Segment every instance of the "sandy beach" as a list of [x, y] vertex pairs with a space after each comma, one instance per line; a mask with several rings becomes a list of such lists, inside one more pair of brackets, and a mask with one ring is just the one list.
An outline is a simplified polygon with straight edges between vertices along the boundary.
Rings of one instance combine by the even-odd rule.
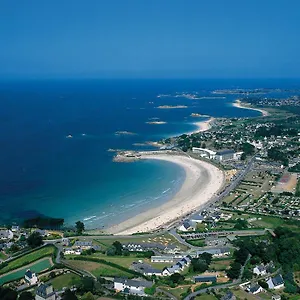
[[188, 133], [188, 134], [192, 134], [200, 132], [202, 132], [206, 131], [210, 129], [212, 125], [212, 122], [214, 122], [215, 118], [212, 117], [207, 120], [203, 121], [196, 122], [192, 123], [198, 127], [194, 130]]
[[241, 101], [238, 98], [232, 105], [232, 106], [244, 109], [246, 109], [258, 111], [262, 113], [262, 116], [269, 116], [269, 112], [266, 111], [262, 109], [258, 108], [256, 108], [248, 106], [243, 106]]
[[180, 190], [172, 199], [160, 206], [139, 214], [136, 216], [108, 229], [107, 232], [119, 235], [125, 235], [140, 232], [149, 232], [161, 228], [166, 224], [170, 223], [175, 220], [179, 220], [189, 213], [200, 208], [209, 202], [224, 185], [224, 175], [222, 171], [213, 165], [203, 161], [198, 160], [182, 155], [156, 154], [142, 155], [142, 159], [152, 159], [163, 160], [175, 163], [184, 168], [186, 175], [185, 180]]

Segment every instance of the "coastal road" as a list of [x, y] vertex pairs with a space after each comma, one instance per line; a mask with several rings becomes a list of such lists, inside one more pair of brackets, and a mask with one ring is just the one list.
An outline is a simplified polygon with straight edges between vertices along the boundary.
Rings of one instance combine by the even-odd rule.
[[205, 206], [201, 207], [201, 209], [192, 214], [189, 218], [192, 218], [198, 216], [203, 210], [216, 203], [219, 202], [228, 195], [232, 191], [238, 186], [241, 181], [250, 170], [252, 166], [254, 161], [255, 161], [256, 155], [254, 155], [250, 160], [244, 170], [232, 181], [230, 185], [226, 187], [224, 191], [220, 194], [216, 196], [206, 203]]

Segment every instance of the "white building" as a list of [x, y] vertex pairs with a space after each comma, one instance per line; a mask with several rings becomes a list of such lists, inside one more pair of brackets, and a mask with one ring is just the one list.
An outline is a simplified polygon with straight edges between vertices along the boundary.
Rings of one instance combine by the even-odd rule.
[[37, 288], [36, 293], [35, 300], [56, 300], [56, 295], [53, 289], [53, 286], [48, 284], [42, 284]]
[[262, 276], [267, 274], [267, 271], [264, 265], [257, 265], [257, 267], [256, 265], [254, 269], [253, 267], [253, 273], [257, 275], [261, 275]]
[[3, 229], [5, 230], [0, 230], [0, 240], [11, 240], [13, 237], [13, 232], [11, 230]]
[[67, 255], [80, 255], [82, 254], [82, 250], [79, 248], [65, 248], [64, 250], [64, 254]]
[[260, 285], [256, 284], [251, 286], [247, 289], [248, 292], [254, 295], [259, 293], [263, 291], [263, 289]]
[[277, 276], [269, 278], [266, 282], [267, 282], [269, 289], [280, 289], [284, 287], [284, 281], [281, 274], [278, 274]]
[[37, 283], [38, 282], [38, 278], [34, 272], [33, 274], [29, 268], [25, 273], [25, 281], [29, 283], [31, 285], [33, 285]]
[[192, 152], [198, 154], [202, 157], [210, 159], [215, 159], [216, 152], [208, 149], [204, 148], [193, 147], [192, 150]]
[[121, 278], [117, 278], [115, 279], [114, 280], [114, 288], [116, 292], [122, 292], [130, 294], [144, 295], [145, 294], [144, 289], [152, 287], [153, 283], [148, 281], [143, 281], [133, 280]]
[[151, 256], [151, 262], [156, 263], [170, 263], [170, 262], [172, 263], [174, 261], [174, 257], [172, 256]]

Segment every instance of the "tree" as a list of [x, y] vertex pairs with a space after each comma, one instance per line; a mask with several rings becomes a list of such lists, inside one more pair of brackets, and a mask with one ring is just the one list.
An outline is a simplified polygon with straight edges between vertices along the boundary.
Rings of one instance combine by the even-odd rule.
[[32, 294], [31, 292], [25, 291], [27, 292], [22, 292], [19, 297], [18, 300], [34, 300], [35, 298]]
[[77, 221], [76, 224], [76, 231], [78, 235], [81, 235], [84, 230], [85, 230], [85, 226], [83, 222], [79, 221]]
[[64, 294], [62, 298], [64, 300], [78, 300], [78, 299], [74, 292], [73, 292], [68, 289], [67, 289]]
[[191, 263], [191, 267], [194, 272], [198, 272], [202, 273], [206, 271], [208, 269], [208, 265], [206, 261], [204, 259], [198, 258], [194, 258], [196, 259], [192, 259]]
[[268, 287], [268, 285], [265, 280], [259, 280], [258, 283], [262, 288], [267, 289]]
[[43, 239], [39, 232], [35, 232], [33, 233], [28, 237], [27, 241], [28, 245], [32, 248], [35, 248], [41, 246], [43, 243]]
[[208, 253], [209, 252], [205, 252], [201, 254], [200, 253], [199, 258], [204, 260], [207, 264], [207, 265], [211, 265], [210, 264], [212, 260], [212, 254]]
[[94, 300], [95, 299], [94, 295], [90, 292], [85, 293], [82, 297], [82, 300]]
[[171, 275], [170, 278], [171, 281], [176, 284], [183, 282], [185, 278], [184, 277], [184, 276], [178, 273], [175, 273]]
[[107, 256], [112, 256], [116, 255], [116, 248], [113, 246], [112, 246], [108, 248], [106, 252]]
[[79, 287], [83, 292], [93, 292], [94, 288], [94, 280], [92, 278], [88, 277], [83, 277], [81, 280]]
[[230, 279], [237, 279], [239, 276], [241, 271], [241, 267], [242, 267], [240, 263], [236, 262], [233, 262], [230, 267], [230, 269], [226, 271], [227, 275]]
[[118, 255], [122, 255], [123, 248], [122, 244], [118, 241], [114, 241], [112, 245], [116, 248], [116, 253], [114, 254]]

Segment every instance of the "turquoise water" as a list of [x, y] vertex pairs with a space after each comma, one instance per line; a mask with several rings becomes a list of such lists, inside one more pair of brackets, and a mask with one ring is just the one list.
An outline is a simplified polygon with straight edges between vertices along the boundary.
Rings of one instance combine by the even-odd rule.
[[[25, 267], [21, 269], [15, 272], [14, 272], [2, 277], [0, 277], [0, 286], [7, 282], [24, 278], [25, 272], [27, 271], [28, 267]], [[46, 258], [38, 262], [31, 266], [30, 265], [30, 270], [35, 273], [38, 273], [51, 267], [51, 265], [48, 258]]]
[[[225, 99], [201, 99], [195, 100], [174, 96], [176, 92], [198, 92], [200, 96], [210, 96], [213, 89], [240, 87], [277, 87], [286, 83], [274, 81], [162, 80], [68, 80], [54, 81], [0, 81], [1, 110], [0, 115], [1, 170], [0, 177], [0, 223], [19, 222], [23, 219], [41, 214], [54, 217], [63, 217], [68, 225], [78, 220], [83, 220], [88, 228], [100, 228], [115, 224], [170, 199], [180, 187], [185, 175], [181, 168], [169, 162], [155, 161], [145, 161], [128, 164], [112, 163], [113, 153], [107, 149], [153, 149], [149, 147], [137, 147], [132, 144], [156, 140], [169, 136], [189, 132], [195, 128], [193, 122], [206, 119], [189, 117], [192, 112], [217, 117], [254, 117], [261, 114], [255, 111], [235, 108], [231, 106], [236, 96], [226, 94]], [[156, 108], [160, 105], [185, 105], [189, 108], [166, 110]], [[152, 117], [168, 122], [164, 125], [151, 125], [147, 123]], [[127, 130], [136, 134], [116, 137], [115, 132]], [[172, 96], [158, 98], [158, 94], [169, 94]], [[73, 138], [65, 138], [70, 134]]]

